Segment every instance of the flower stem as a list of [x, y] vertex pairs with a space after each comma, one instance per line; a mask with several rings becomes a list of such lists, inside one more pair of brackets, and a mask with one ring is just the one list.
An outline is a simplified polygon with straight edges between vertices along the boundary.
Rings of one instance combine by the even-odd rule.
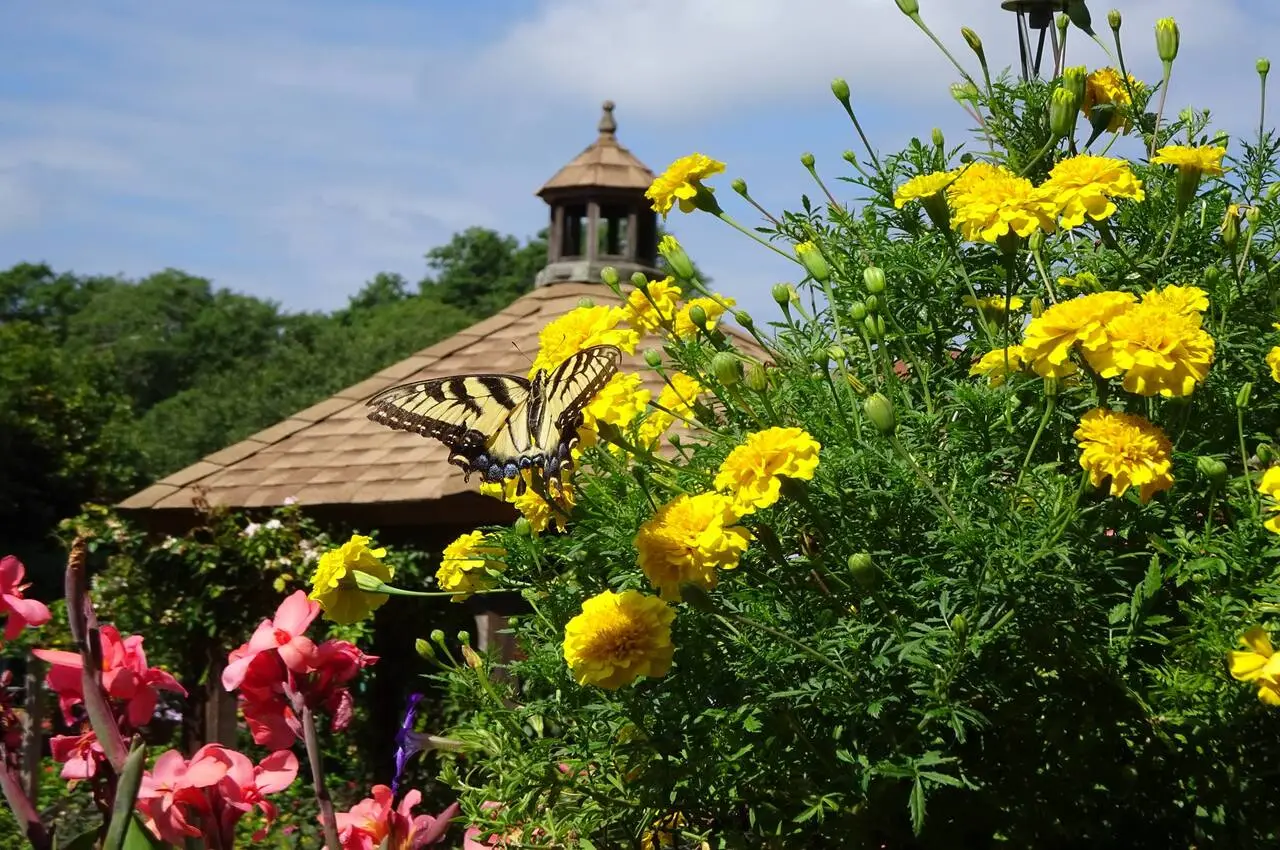
[[1155, 124], [1153, 128], [1149, 150], [1149, 156], [1154, 156], [1157, 145], [1160, 126], [1166, 102], [1172, 67], [1172, 62], [1166, 61], [1163, 65], [1163, 78], [1159, 103], [1155, 119]]
[[722, 211], [717, 214], [718, 218], [752, 239], [769, 249], [795, 263], [801, 264], [799, 259], [782, 250], [750, 229], [738, 222], [726, 213]]
[[1049, 396], [1046, 400], [1046, 406], [1033, 439], [1030, 444], [1016, 480], [1014, 489], [1016, 498], [1027, 468], [1042, 436], [1051, 418], [1056, 406], [1056, 396]]
[[1242, 471], [1250, 496], [1250, 504], [1254, 509], [1254, 517], [1261, 516], [1261, 496], [1253, 485], [1249, 470], [1249, 458], [1246, 446], [1244, 432], [1244, 409], [1237, 406], [1237, 429], [1238, 443], [1242, 464]]
[[719, 620], [734, 622], [756, 629], [788, 644], [843, 676], [856, 685], [859, 681], [851, 672], [816, 650], [788, 635], [784, 632], [736, 613], [727, 612], [714, 614]]
[[[320, 817], [327, 850], [341, 850], [333, 804], [325, 785], [323, 769], [314, 716], [310, 708], [303, 703], [301, 708], [300, 715], [304, 731], [304, 741], [311, 769], [315, 797], [320, 810]], [[295, 702], [301, 702], [301, 698], [295, 694]]]
[[896, 434], [889, 436], [890, 443], [898, 454], [911, 466], [920, 480], [930, 491], [941, 506], [948, 517], [958, 529], [963, 529], [964, 525], [954, 512], [945, 496], [914, 458], [902, 445]]

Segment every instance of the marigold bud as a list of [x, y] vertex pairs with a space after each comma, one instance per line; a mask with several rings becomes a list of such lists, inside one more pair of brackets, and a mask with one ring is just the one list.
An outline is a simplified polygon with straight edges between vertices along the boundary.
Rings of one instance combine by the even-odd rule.
[[862, 552], [851, 555], [848, 559], [848, 568], [858, 585], [868, 590], [872, 589], [876, 585], [878, 577], [873, 558], [869, 553]]
[[830, 266], [816, 245], [811, 242], [803, 242], [795, 245], [795, 252], [807, 272], [817, 281], [824, 282], [830, 280], [831, 274]]
[[845, 161], [853, 165], [857, 166], [857, 156], [855, 152], [851, 150], [847, 150], [843, 152], [842, 157]]
[[1259, 58], [1256, 63], [1256, 69], [1258, 74], [1263, 77], [1267, 76], [1269, 73], [1271, 64], [1268, 58]]
[[1234, 250], [1240, 236], [1240, 212], [1238, 206], [1234, 204], [1229, 204], [1219, 230], [1224, 246], [1229, 250]]
[[428, 641], [422, 638], [417, 638], [414, 643], [415, 652], [421, 657], [427, 660], [435, 660], [436, 656], [435, 652]]
[[601, 271], [601, 279], [603, 283], [611, 289], [616, 291], [619, 283], [619, 275], [617, 269], [611, 266], [606, 266]]
[[531, 536], [532, 531], [530, 523], [525, 517], [521, 516], [513, 524], [513, 530], [516, 535], [523, 537], [527, 537]]
[[832, 80], [831, 85], [831, 89], [833, 94], [840, 102], [845, 103], [850, 99], [851, 93], [850, 87], [845, 79], [839, 77]]
[[874, 294], [878, 294], [884, 291], [886, 287], [886, 277], [883, 269], [879, 267], [871, 266], [864, 269], [863, 276], [865, 286], [868, 292]]
[[1211, 145], [1224, 148], [1228, 147], [1230, 138], [1229, 134], [1224, 130], [1219, 130], [1213, 137], [1211, 140]]
[[748, 196], [748, 189], [746, 181], [742, 178], [738, 177], [733, 179], [731, 182], [731, 187], [736, 193], [745, 198]]
[[695, 327], [705, 330], [708, 322], [708, 318], [705, 310], [701, 305], [695, 304], [689, 308], [688, 315], [691, 322]]
[[882, 434], [887, 436], [893, 434], [897, 428], [896, 414], [892, 402], [881, 393], [877, 392], [866, 399], [863, 403], [863, 411], [872, 423]]
[[963, 641], [967, 633], [967, 622], [961, 613], [956, 613], [951, 620], [951, 628], [957, 640]]
[[754, 321], [750, 314], [745, 311], [734, 311], [733, 318], [745, 329], [750, 330], [754, 325]]
[[437, 645], [444, 646], [445, 636], [443, 631], [437, 628], [432, 630], [429, 634], [430, 640]]
[[1032, 298], [1030, 307], [1032, 319], [1038, 318], [1044, 314], [1044, 302], [1038, 295]]
[[1226, 482], [1228, 475], [1228, 468], [1224, 462], [1216, 458], [1208, 456], [1199, 456], [1196, 461], [1196, 470], [1216, 489], [1220, 489]]
[[883, 306], [881, 297], [877, 295], [869, 295], [865, 300], [865, 304], [867, 312], [873, 314], [878, 313], [882, 306]]
[[1251, 398], [1251, 394], [1253, 386], [1252, 382], [1247, 382], [1240, 388], [1235, 401], [1237, 409], [1247, 409]]
[[919, 12], [918, 0], [895, 0], [898, 7], [903, 13], [909, 16], [917, 15]]
[[1069, 92], [1072, 96], [1075, 109], [1081, 109], [1087, 88], [1087, 81], [1088, 71], [1086, 66], [1072, 66], [1064, 69], [1062, 77], [1062, 88]]
[[1061, 87], [1053, 91], [1050, 106], [1050, 130], [1054, 137], [1059, 139], [1067, 137], [1073, 133], [1078, 113], [1078, 107], [1072, 93], [1066, 89]]
[[979, 95], [979, 91], [976, 85], [971, 82], [968, 81], [959, 83], [953, 83], [950, 87], [951, 94], [954, 100], [955, 100], [963, 105], [975, 101]]
[[878, 341], [883, 337], [885, 329], [885, 324], [883, 318], [873, 315], [868, 315], [863, 322], [864, 327], [869, 337], [874, 341]]
[[465, 647], [470, 645], [470, 634], [464, 630], [459, 630], [456, 635], [458, 642]]
[[1256, 454], [1260, 462], [1263, 466], [1269, 466], [1276, 460], [1277, 454], [1275, 449], [1270, 443], [1262, 443], [1257, 446]]
[[656, 369], [661, 365], [662, 361], [661, 354], [657, 349], [645, 349], [643, 356], [646, 363], [650, 368]]
[[692, 263], [687, 254], [677, 240], [669, 234], [663, 237], [659, 244], [658, 251], [675, 277], [685, 280], [689, 280], [695, 278], [695, 271]]
[[[483, 663], [481, 657], [468, 645], [464, 644], [461, 649], [461, 653], [466, 664], [473, 669], [480, 669]], [[460, 636], [466, 633], [460, 631]]]
[[1108, 23], [1113, 32], [1118, 33], [1121, 28], [1122, 18], [1120, 11], [1117, 9], [1112, 9], [1108, 12], [1107, 17]]
[[735, 387], [743, 379], [743, 370], [742, 361], [729, 351], [720, 351], [712, 358], [711, 367], [712, 372], [724, 387]]
[[588, 309], [596, 305], [594, 300], [589, 297], [583, 297], [578, 300], [577, 304], [577, 308]]
[[828, 347], [827, 351], [830, 358], [836, 361], [843, 361], [845, 358], [847, 353], [845, 349], [838, 345], [833, 345]]
[[805, 152], [800, 157], [801, 164], [807, 169], [813, 169], [816, 161], [815, 156], [810, 152]]
[[1070, 19], [1068, 15], [1064, 13], [1058, 15], [1055, 21], [1059, 35], [1059, 41], [1063, 41], [1070, 23]]
[[1245, 208], [1243, 212], [1244, 217], [1248, 223], [1252, 226], [1256, 225], [1260, 218], [1261, 213], [1260, 208], [1256, 205], [1252, 205]]
[[1178, 52], [1180, 37], [1178, 26], [1173, 18], [1166, 17], [1157, 20], [1155, 27], [1157, 50], [1160, 59], [1165, 63], [1170, 63], [1175, 60]]
[[945, 137], [942, 130], [936, 127], [932, 129], [931, 140], [934, 146], [940, 150], [944, 149], [945, 145]]
[[983, 44], [977, 33], [969, 27], [965, 26], [960, 28], [962, 36], [968, 45], [980, 59], [984, 56]]
[[778, 283], [773, 286], [771, 292], [773, 299], [781, 306], [786, 306], [790, 304], [791, 298], [791, 289], [786, 283]]
[[861, 322], [866, 318], [868, 313], [867, 306], [862, 301], [854, 301], [850, 307], [850, 313], [854, 321]]
[[758, 362], [751, 362], [745, 371], [744, 382], [747, 387], [753, 391], [758, 392], [762, 392], [768, 389], [769, 384], [769, 380], [767, 372], [763, 364]]

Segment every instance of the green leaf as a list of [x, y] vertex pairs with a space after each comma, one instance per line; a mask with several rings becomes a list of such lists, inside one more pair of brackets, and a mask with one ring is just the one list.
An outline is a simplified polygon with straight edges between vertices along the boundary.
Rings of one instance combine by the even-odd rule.
[[164, 850], [169, 846], [156, 839], [142, 823], [137, 814], [133, 813], [128, 823], [128, 830], [121, 850]]
[[55, 841], [54, 846], [55, 850], [95, 850], [97, 843], [99, 832], [98, 828], [93, 828], [70, 839], [64, 843], [55, 834]]
[[910, 796], [909, 805], [913, 833], [917, 835], [921, 833], [925, 819], [925, 793], [922, 781], [918, 777], [914, 782]]
[[103, 850], [123, 850], [130, 846], [128, 837], [134, 825], [134, 805], [136, 801], [146, 760], [146, 746], [138, 739], [127, 757], [117, 785], [111, 820], [103, 846]]

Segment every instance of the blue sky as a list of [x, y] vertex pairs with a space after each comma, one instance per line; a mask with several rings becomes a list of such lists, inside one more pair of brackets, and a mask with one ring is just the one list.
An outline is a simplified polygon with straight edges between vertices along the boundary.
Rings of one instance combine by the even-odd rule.
[[[877, 146], [887, 150], [938, 125], [957, 141], [967, 132], [965, 117], [946, 94], [955, 73], [890, 0], [510, 0], [467, 4], [401, 0], [230, 0], [220, 3], [69, 0], [8, 5], [0, 35], [6, 70], [0, 82], [0, 266], [43, 260], [61, 270], [139, 276], [173, 266], [296, 309], [332, 309], [383, 269], [421, 278], [425, 251], [467, 226], [481, 225], [527, 237], [543, 225], [547, 211], [533, 191], [593, 139], [602, 99], [616, 100], [620, 140], [654, 170], [695, 149], [728, 162], [720, 197], [748, 225], [755, 220], [728, 189], [728, 177], [743, 176], [766, 207], [796, 208], [801, 192], [815, 192], [797, 158], [810, 149], [833, 186], [846, 168], [839, 155], [856, 141], [827, 85], [836, 74], [849, 79], [862, 123]], [[1269, 0], [1113, 0], [1125, 15], [1126, 55], [1142, 77], [1158, 78], [1151, 25], [1159, 15], [1175, 15], [1184, 31], [1168, 112], [1190, 103], [1213, 106], [1227, 130], [1244, 132], [1256, 118], [1255, 60], [1280, 40], [1280, 10]], [[769, 287], [795, 272], [714, 220], [689, 215], [669, 223], [717, 286], [750, 309], [770, 309]], [[919, 0], [925, 17], [966, 66], [977, 67], [957, 32], [966, 23], [981, 33], [997, 68], [1014, 61], [1012, 18], [994, 0]], [[1075, 34], [1070, 59], [1098, 65], [1102, 54]], [[1092, 0], [1095, 23], [1106, 33], [1106, 5]]]

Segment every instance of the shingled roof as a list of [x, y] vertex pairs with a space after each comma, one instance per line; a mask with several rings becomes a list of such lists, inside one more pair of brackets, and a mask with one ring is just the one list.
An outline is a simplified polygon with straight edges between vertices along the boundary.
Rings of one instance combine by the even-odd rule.
[[647, 190], [656, 176], [626, 148], [619, 144], [616, 135], [617, 125], [613, 115], [615, 104], [611, 101], [604, 101], [602, 116], [598, 126], [598, 138], [552, 177], [536, 194], [545, 198], [566, 190], [599, 189]]
[[[367, 419], [367, 399], [380, 390], [409, 381], [469, 372], [507, 372], [525, 375], [538, 348], [538, 333], [549, 321], [575, 308], [584, 296], [599, 304], [620, 304], [618, 297], [601, 284], [559, 283], [528, 292], [499, 313], [405, 359], [315, 405], [164, 478], [120, 503], [120, 509], [188, 514], [197, 495], [216, 505], [241, 508], [277, 506], [294, 497], [304, 508], [330, 508], [350, 517], [352, 506], [364, 505], [382, 525], [504, 521], [510, 511], [507, 505], [479, 494], [479, 475], [464, 483], [461, 470], [447, 462], [448, 451], [435, 440], [387, 428]], [[639, 354], [624, 357], [623, 368], [642, 373], [656, 398], [662, 379], [643, 366]], [[758, 356], [755, 344], [742, 336], [738, 345]]]

